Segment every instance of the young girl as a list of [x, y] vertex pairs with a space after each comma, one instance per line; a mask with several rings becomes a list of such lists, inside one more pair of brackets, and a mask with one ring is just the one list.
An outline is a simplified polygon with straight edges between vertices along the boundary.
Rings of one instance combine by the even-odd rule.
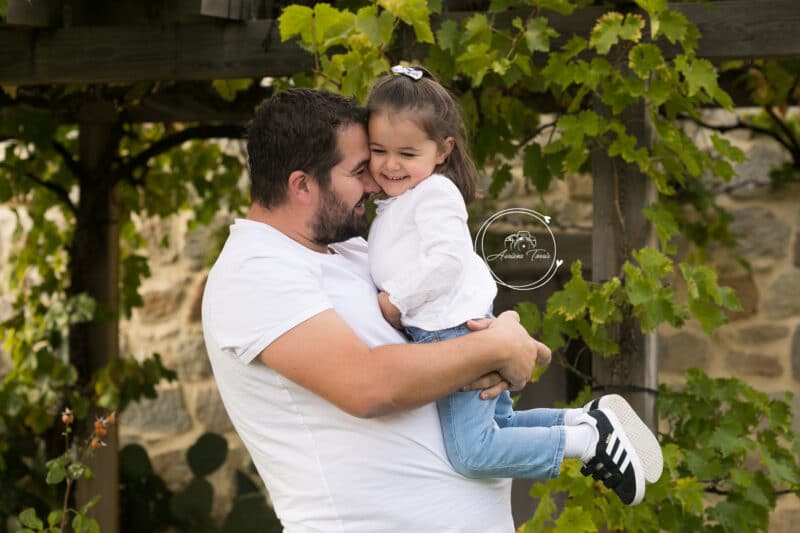
[[[379, 304], [386, 319], [417, 342], [434, 342], [469, 333], [468, 320], [489, 315], [497, 287], [486, 265], [473, 250], [467, 223], [466, 205], [475, 195], [477, 171], [466, 150], [464, 126], [458, 106], [447, 90], [424, 69], [395, 66], [392, 74], [377, 80], [366, 101], [369, 113], [370, 171], [388, 198], [376, 201], [377, 212], [369, 233], [369, 260], [372, 277], [380, 291]], [[634, 505], [643, 499], [646, 480], [656, 481], [663, 465], [657, 440], [624, 399], [616, 395], [605, 396], [581, 409], [536, 409], [514, 412], [508, 391], [494, 400], [480, 400], [478, 391], [455, 392], [437, 402], [448, 459], [456, 471], [468, 477], [501, 477], [548, 478], [558, 475], [563, 457], [578, 458], [584, 463], [583, 473], [601, 480], [627, 504]]]

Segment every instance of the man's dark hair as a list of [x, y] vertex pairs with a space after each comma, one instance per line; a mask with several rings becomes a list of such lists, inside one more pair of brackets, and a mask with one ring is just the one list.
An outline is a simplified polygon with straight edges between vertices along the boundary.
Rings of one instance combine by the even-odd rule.
[[268, 208], [282, 204], [286, 198], [288, 178], [291, 172], [300, 170], [314, 177], [322, 188], [327, 188], [330, 180], [330, 170], [343, 159], [337, 145], [338, 132], [354, 123], [366, 127], [367, 117], [366, 110], [356, 104], [355, 100], [323, 91], [308, 89], [294, 88], [277, 93], [259, 107], [248, 129], [247, 147], [251, 185], [251, 201]]

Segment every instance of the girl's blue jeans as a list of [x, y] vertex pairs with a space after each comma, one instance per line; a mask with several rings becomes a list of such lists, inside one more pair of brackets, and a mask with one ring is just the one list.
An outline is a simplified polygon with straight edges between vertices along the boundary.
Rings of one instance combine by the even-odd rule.
[[[501, 477], [541, 479], [557, 477], [564, 455], [565, 433], [563, 427], [564, 410], [541, 408], [514, 412], [510, 395], [507, 391], [493, 400], [480, 400], [478, 391], [465, 392], [455, 392], [437, 401], [437, 405], [443, 432], [445, 447], [448, 458], [455, 471], [467, 477], [476, 478], [492, 478]], [[446, 330], [428, 331], [414, 327], [407, 327], [406, 331], [413, 340], [420, 343], [435, 342], [460, 336], [472, 332], [463, 324]]]

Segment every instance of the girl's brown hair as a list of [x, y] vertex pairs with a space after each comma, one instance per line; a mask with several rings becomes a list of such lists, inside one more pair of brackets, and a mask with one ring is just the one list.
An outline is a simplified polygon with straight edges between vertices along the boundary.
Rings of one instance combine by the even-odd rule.
[[468, 205], [476, 196], [477, 171], [468, 151], [466, 143], [466, 129], [457, 103], [445, 87], [438, 82], [426, 69], [418, 66], [411, 67], [422, 72], [423, 76], [416, 80], [405, 74], [390, 74], [379, 79], [373, 86], [367, 99], [367, 108], [370, 114], [383, 112], [394, 114], [413, 112], [412, 120], [442, 149], [446, 137], [452, 137], [454, 141], [452, 151], [443, 163], [435, 167], [435, 172], [446, 175], [457, 187]]

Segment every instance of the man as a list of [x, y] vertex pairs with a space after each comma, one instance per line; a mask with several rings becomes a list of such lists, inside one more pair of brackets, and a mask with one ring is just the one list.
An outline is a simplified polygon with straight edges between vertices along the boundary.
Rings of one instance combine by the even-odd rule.
[[286, 532], [513, 532], [510, 508], [510, 480], [470, 480], [454, 472], [447, 461], [435, 405], [431, 402], [471, 383], [491, 398], [509, 387], [519, 389], [528, 381], [538, 357], [549, 363], [550, 350], [527, 335], [514, 312], [504, 313], [490, 324], [475, 323], [476, 333], [439, 343], [412, 345], [383, 319], [367, 265], [365, 241], [355, 237], [366, 229], [365, 200], [379, 189], [367, 171], [369, 157], [364, 110], [342, 97], [314, 90], [293, 89], [276, 94], [258, 110], [248, 137], [252, 205], [246, 220], [237, 220], [206, 284], [202, 312], [205, 340], [218, 387], [228, 413], [268, 489]]

